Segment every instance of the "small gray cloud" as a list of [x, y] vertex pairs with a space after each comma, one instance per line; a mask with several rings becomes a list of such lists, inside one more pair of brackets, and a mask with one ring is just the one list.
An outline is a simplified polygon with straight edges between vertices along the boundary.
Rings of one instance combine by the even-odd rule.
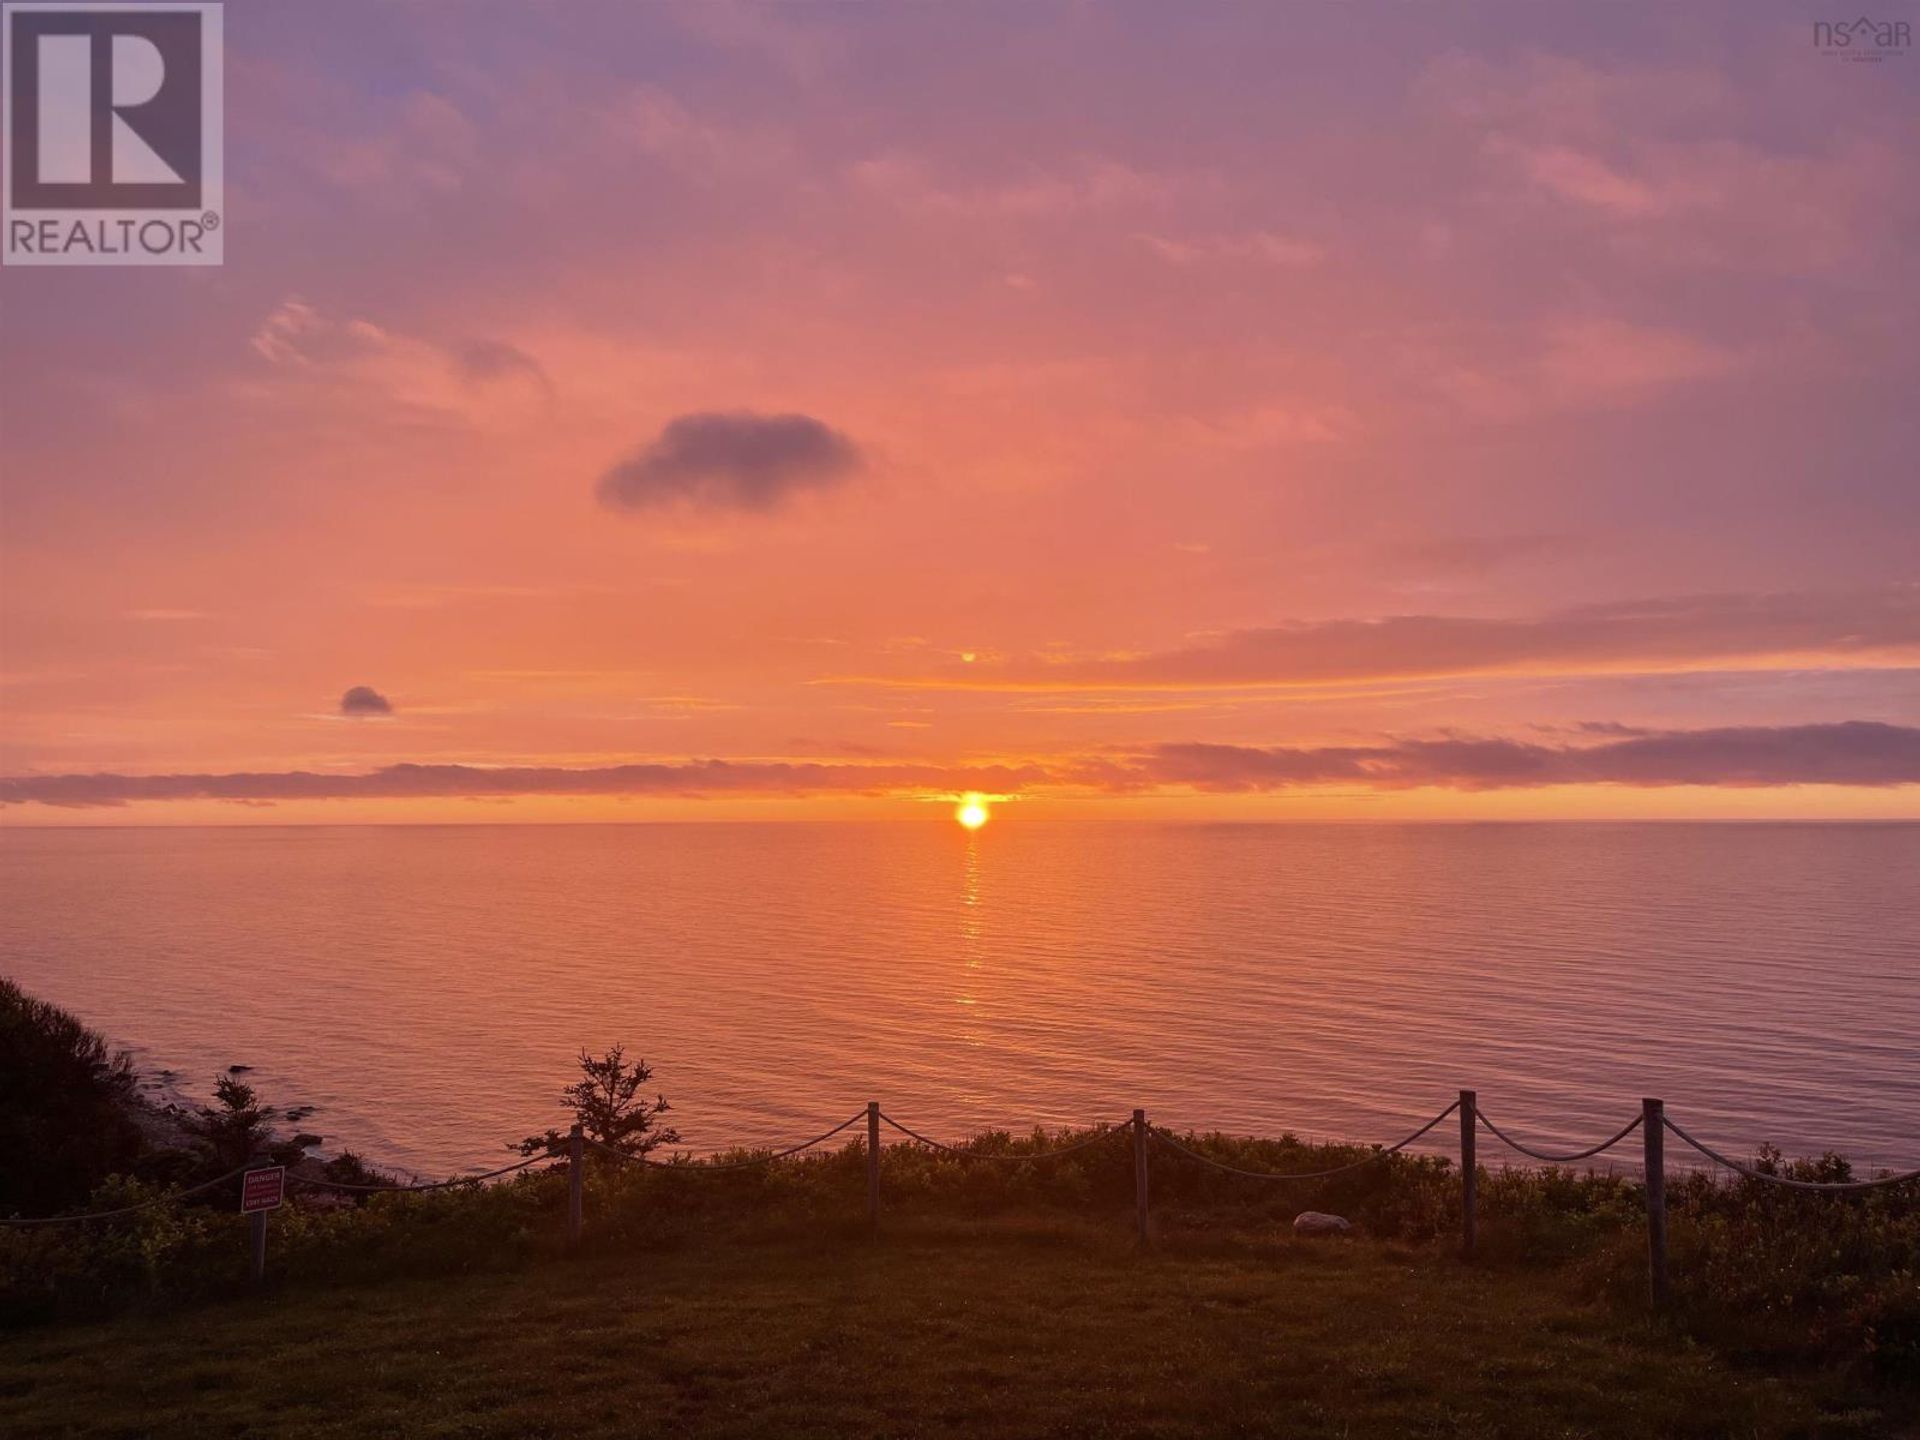
[[386, 697], [369, 686], [357, 685], [348, 689], [341, 697], [338, 711], [345, 716], [384, 716], [393, 714], [393, 706]]
[[601, 502], [612, 509], [645, 510], [678, 505], [706, 511], [770, 512], [801, 493], [835, 487], [859, 470], [864, 462], [860, 450], [850, 438], [812, 417], [799, 414], [763, 415], [743, 411], [695, 413], [676, 417], [651, 441], [603, 473], [595, 486]]
[[456, 374], [465, 382], [475, 384], [518, 379], [529, 381], [550, 395], [553, 389], [552, 381], [539, 361], [522, 349], [504, 341], [484, 338], [469, 338], [449, 348], [448, 355]]

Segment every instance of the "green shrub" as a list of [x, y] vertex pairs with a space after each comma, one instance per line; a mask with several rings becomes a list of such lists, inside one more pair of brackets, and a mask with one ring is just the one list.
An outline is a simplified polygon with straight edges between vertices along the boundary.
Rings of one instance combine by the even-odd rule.
[[106, 1042], [67, 1011], [27, 995], [12, 980], [0, 979], [0, 1132], [0, 1153], [8, 1158], [0, 1167], [0, 1215], [52, 1213], [75, 1205], [111, 1174], [131, 1172], [143, 1156], [144, 1141], [125, 1109], [135, 1090], [135, 1078], [128, 1055], [111, 1051]]

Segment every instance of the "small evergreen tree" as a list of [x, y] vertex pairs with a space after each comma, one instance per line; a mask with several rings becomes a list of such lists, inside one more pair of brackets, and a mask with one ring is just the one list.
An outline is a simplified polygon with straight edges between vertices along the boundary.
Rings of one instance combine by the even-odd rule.
[[254, 1088], [228, 1075], [216, 1080], [215, 1105], [202, 1107], [185, 1123], [215, 1170], [232, 1170], [255, 1159], [270, 1159], [275, 1163], [289, 1166], [304, 1158], [305, 1151], [322, 1140], [319, 1136], [302, 1133], [285, 1142], [274, 1142], [273, 1123], [279, 1112], [261, 1104]]
[[[563, 1089], [560, 1103], [581, 1126], [586, 1137], [628, 1156], [642, 1156], [661, 1146], [680, 1142], [678, 1131], [657, 1122], [671, 1107], [661, 1094], [648, 1099], [639, 1092], [652, 1080], [652, 1070], [643, 1059], [626, 1062], [623, 1047], [615, 1044], [604, 1056], [596, 1057], [583, 1049], [578, 1058], [581, 1078]], [[567, 1136], [552, 1128], [543, 1135], [530, 1136], [511, 1147], [523, 1155], [564, 1151]]]

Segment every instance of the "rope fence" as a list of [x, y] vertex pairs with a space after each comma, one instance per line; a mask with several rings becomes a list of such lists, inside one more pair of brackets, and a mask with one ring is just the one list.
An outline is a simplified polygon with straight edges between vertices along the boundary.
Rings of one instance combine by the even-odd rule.
[[111, 1210], [63, 1216], [0, 1219], [0, 1227], [21, 1228], [89, 1222], [119, 1218], [210, 1191], [244, 1173], [250, 1166], [250, 1162], [233, 1169], [220, 1176], [183, 1190], [170, 1190], [142, 1202]]
[[405, 1185], [348, 1183], [301, 1175], [290, 1171], [288, 1177], [293, 1183], [332, 1192], [364, 1193], [423, 1193], [474, 1184], [522, 1170], [540, 1162], [560, 1158], [556, 1152], [549, 1151], [531, 1156], [519, 1162], [481, 1173], [454, 1177], [443, 1181]]
[[1638, 1114], [1611, 1136], [1595, 1145], [1582, 1150], [1564, 1153], [1545, 1152], [1531, 1148], [1502, 1131], [1483, 1111], [1476, 1109], [1475, 1117], [1480, 1125], [1512, 1149], [1528, 1157], [1548, 1163], [1564, 1164], [1594, 1157], [1609, 1150], [1626, 1138], [1642, 1125], [1644, 1117]]
[[1752, 1168], [1727, 1157], [1696, 1139], [1675, 1122], [1669, 1118], [1664, 1120], [1666, 1128], [1699, 1153], [1718, 1164], [1751, 1179], [1798, 1190], [1820, 1192], [1854, 1192], [1875, 1189], [1920, 1179], [1920, 1168], [1861, 1181], [1806, 1181]]
[[739, 1161], [717, 1162], [712, 1160], [664, 1162], [653, 1161], [594, 1139], [584, 1139], [587, 1145], [624, 1163], [635, 1163], [651, 1168], [673, 1171], [711, 1173], [760, 1167], [814, 1148], [846, 1130], [863, 1118], [867, 1112], [863, 1110], [814, 1138], [780, 1150], [757, 1154]]
[[1305, 1172], [1272, 1172], [1254, 1171], [1228, 1165], [1204, 1155], [1180, 1143], [1166, 1130], [1156, 1127], [1151, 1130], [1152, 1138], [1185, 1156], [1224, 1173], [1261, 1180], [1310, 1180], [1330, 1178], [1363, 1168], [1398, 1152], [1423, 1136], [1460, 1108], [1461, 1102], [1456, 1100], [1411, 1134], [1391, 1146], [1375, 1147], [1372, 1153], [1358, 1161], [1324, 1170]]
[[[491, 1171], [408, 1185], [353, 1183], [283, 1171], [283, 1179], [314, 1190], [355, 1194], [416, 1194], [477, 1185], [545, 1163], [565, 1161], [568, 1184], [566, 1240], [570, 1250], [580, 1242], [583, 1224], [585, 1155], [589, 1149], [623, 1163], [666, 1172], [705, 1174], [761, 1168], [821, 1146], [864, 1120], [869, 1222], [878, 1229], [881, 1205], [881, 1128], [883, 1123], [914, 1145], [967, 1162], [1034, 1164], [1058, 1159], [1127, 1137], [1132, 1149], [1138, 1236], [1150, 1244], [1149, 1153], [1156, 1145], [1184, 1159], [1234, 1177], [1263, 1181], [1320, 1181], [1356, 1172], [1404, 1150], [1458, 1114], [1463, 1255], [1472, 1256], [1476, 1241], [1478, 1175], [1475, 1138], [1481, 1129], [1522, 1156], [1550, 1164], [1567, 1164], [1599, 1156], [1641, 1132], [1651, 1295], [1656, 1306], [1668, 1300], [1664, 1139], [1669, 1132], [1710, 1162], [1752, 1181], [1804, 1192], [1860, 1193], [1920, 1180], [1920, 1169], [1849, 1181], [1802, 1180], [1738, 1162], [1699, 1140], [1666, 1114], [1661, 1099], [1644, 1099], [1640, 1113], [1604, 1139], [1586, 1148], [1562, 1152], [1537, 1149], [1511, 1136], [1479, 1108], [1477, 1091], [1461, 1090], [1457, 1099], [1405, 1137], [1349, 1163], [1313, 1171], [1262, 1171], [1229, 1164], [1194, 1149], [1163, 1127], [1149, 1125], [1144, 1109], [1119, 1124], [1098, 1123], [1093, 1134], [1079, 1140], [1018, 1153], [1000, 1153], [937, 1141], [883, 1111], [876, 1101], [811, 1139], [733, 1160], [679, 1158], [662, 1163], [585, 1135], [578, 1123], [569, 1131], [564, 1151], [552, 1147]], [[250, 1161], [210, 1180], [115, 1209], [72, 1215], [0, 1219], [0, 1228], [26, 1228], [110, 1221], [209, 1192], [259, 1167]], [[250, 1208], [255, 1280], [264, 1278], [266, 1208]]]
[[1023, 1163], [1055, 1158], [1105, 1143], [1125, 1132], [1123, 1127], [1130, 1122], [1110, 1127], [1103, 1121], [1097, 1125], [1095, 1134], [1086, 1139], [1071, 1144], [1023, 1154], [998, 1154], [945, 1144], [921, 1134], [882, 1111], [879, 1117], [883, 1123], [917, 1143], [938, 1152], [949, 1154], [963, 1160], [1005, 1163]]

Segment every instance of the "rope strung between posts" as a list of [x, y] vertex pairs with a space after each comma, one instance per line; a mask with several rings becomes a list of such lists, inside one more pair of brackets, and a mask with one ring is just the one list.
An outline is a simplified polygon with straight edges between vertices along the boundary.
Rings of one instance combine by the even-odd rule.
[[13, 1227], [27, 1227], [86, 1222], [120, 1217], [205, 1192], [239, 1176], [252, 1166], [250, 1161], [216, 1178], [184, 1190], [167, 1192], [143, 1202], [112, 1210], [65, 1216], [0, 1219], [0, 1226]]
[[[1460, 1108], [1456, 1100], [1411, 1134], [1392, 1145], [1377, 1148], [1363, 1159], [1328, 1169], [1306, 1172], [1266, 1172], [1229, 1165], [1192, 1149], [1160, 1127], [1149, 1127], [1148, 1135], [1178, 1153], [1223, 1173], [1261, 1180], [1319, 1180], [1358, 1170], [1407, 1148]], [[1847, 1192], [1871, 1190], [1920, 1179], [1920, 1169], [1858, 1181], [1806, 1181], [1769, 1173], [1735, 1161], [1692, 1136], [1670, 1117], [1663, 1117], [1664, 1127], [1713, 1162], [1750, 1179], [1804, 1191]], [[623, 1162], [654, 1168], [704, 1173], [760, 1167], [813, 1148], [856, 1125], [868, 1113], [864, 1108], [818, 1136], [786, 1148], [733, 1162], [656, 1162], [586, 1137], [584, 1143]], [[488, 1172], [407, 1186], [338, 1182], [288, 1172], [289, 1182], [328, 1191], [360, 1193], [419, 1193], [470, 1185], [566, 1158], [561, 1151], [549, 1150]], [[937, 1142], [882, 1112], [878, 1119], [916, 1143], [960, 1159], [1018, 1163], [1057, 1158], [1107, 1142], [1130, 1131], [1129, 1121], [1070, 1144], [1027, 1154], [991, 1154]], [[81, 1223], [119, 1218], [210, 1191], [252, 1169], [251, 1161], [210, 1180], [117, 1209], [74, 1215], [0, 1219], [0, 1228], [18, 1228]], [[1613, 1148], [1641, 1126], [1644, 1116], [1638, 1116], [1602, 1142], [1581, 1151], [1558, 1153], [1534, 1149], [1505, 1133], [1476, 1105], [1475, 1121], [1517, 1152], [1546, 1163], [1567, 1163], [1592, 1157]]]
[[1670, 1118], [1664, 1118], [1665, 1127], [1693, 1148], [1715, 1162], [1748, 1178], [1790, 1188], [1811, 1191], [1862, 1191], [1902, 1183], [1920, 1178], [1920, 1169], [1863, 1181], [1837, 1182], [1804, 1181], [1762, 1171], [1734, 1161], [1696, 1139]]
[[1026, 1154], [990, 1154], [944, 1144], [925, 1136], [881, 1112], [879, 1117], [884, 1123], [918, 1143], [965, 1160], [980, 1160], [1007, 1163], [1052, 1159], [1100, 1144], [1124, 1132], [1124, 1127], [1102, 1129], [1093, 1136], [1071, 1144]]
[[1268, 1180], [1302, 1180], [1327, 1178], [1356, 1170], [1392, 1155], [1427, 1133], [1459, 1108], [1457, 1099], [1420, 1128], [1392, 1146], [1377, 1149], [1364, 1159], [1322, 1171], [1286, 1173], [1255, 1171], [1228, 1165], [1191, 1149], [1172, 1138], [1171, 1134], [1154, 1126], [1150, 1132], [1155, 1139], [1184, 1155], [1220, 1171], [1244, 1177]]
[[704, 1173], [758, 1167], [812, 1148], [842, 1132], [866, 1116], [864, 1109], [819, 1136], [782, 1150], [740, 1161], [717, 1163], [705, 1161], [663, 1163], [625, 1152], [597, 1140], [585, 1137], [585, 1143], [625, 1163], [636, 1163], [651, 1168]]
[[331, 1191], [381, 1193], [415, 1193], [445, 1189], [475, 1183], [518, 1171], [538, 1163], [565, 1158], [550, 1151], [531, 1156], [519, 1162], [484, 1173], [455, 1177], [444, 1181], [410, 1185], [370, 1184], [338, 1182], [305, 1176], [290, 1172], [288, 1178], [290, 1182]]
[[1605, 1140], [1585, 1150], [1562, 1154], [1546, 1152], [1534, 1149], [1506, 1134], [1476, 1106], [1476, 1117], [1481, 1125], [1514, 1150], [1535, 1159], [1551, 1163], [1567, 1163], [1592, 1157], [1610, 1149], [1635, 1131], [1642, 1123], [1644, 1115], [1636, 1115], [1627, 1125]]

